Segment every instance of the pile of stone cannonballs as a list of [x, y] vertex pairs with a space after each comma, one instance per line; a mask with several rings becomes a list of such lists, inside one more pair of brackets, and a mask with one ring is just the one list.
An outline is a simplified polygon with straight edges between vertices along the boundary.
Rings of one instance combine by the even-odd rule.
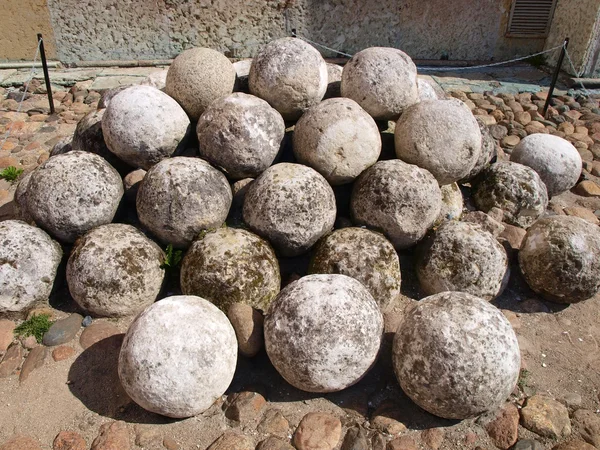
[[[188, 49], [175, 59], [163, 81], [157, 78], [136, 86], [105, 93], [100, 110], [86, 115], [77, 128], [71, 149], [63, 147], [19, 184], [16, 199], [20, 219], [0, 223], [0, 313], [19, 315], [48, 298], [64, 252], [66, 260], [66, 280], [73, 299], [85, 313], [101, 317], [134, 317], [120, 353], [119, 374], [126, 392], [144, 408], [170, 417], [189, 417], [203, 412], [227, 389], [235, 371], [238, 353], [251, 358], [263, 345], [273, 365], [285, 380], [300, 390], [322, 393], [342, 390], [358, 382], [376, 362], [382, 342], [384, 311], [401, 292], [400, 251], [413, 255], [419, 282], [427, 297], [405, 313], [395, 336], [392, 359], [397, 379], [406, 394], [427, 411], [445, 418], [467, 418], [501, 405], [515, 386], [520, 368], [519, 346], [510, 324], [490, 301], [501, 295], [509, 279], [509, 256], [493, 230], [499, 213], [506, 224], [528, 229], [517, 262], [531, 289], [550, 301], [568, 303], [585, 300], [600, 290], [600, 229], [578, 218], [551, 216], [546, 212], [548, 199], [575, 186], [583, 164], [574, 146], [553, 135], [534, 135], [521, 140], [508, 161], [497, 157], [497, 142], [463, 102], [438, 95], [431, 84], [418, 78], [415, 63], [401, 50], [377, 47], [360, 51], [342, 67], [327, 64], [318, 51], [300, 39], [282, 38], [267, 44], [250, 63], [233, 64], [219, 52], [204, 48]], [[462, 192], [470, 192], [481, 221], [460, 221], [465, 203]], [[382, 153], [382, 130], [394, 129], [395, 159]], [[184, 252], [177, 281], [167, 270], [177, 249]], [[288, 269], [310, 254], [310, 264], [292, 275]]]

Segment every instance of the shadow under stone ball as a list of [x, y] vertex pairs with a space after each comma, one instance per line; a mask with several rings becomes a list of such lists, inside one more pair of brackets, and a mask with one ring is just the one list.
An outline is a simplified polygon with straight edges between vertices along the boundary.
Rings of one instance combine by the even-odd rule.
[[252, 95], [241, 93], [233, 93], [210, 104], [200, 118], [196, 128], [199, 144], [199, 152], [200, 156], [216, 166], [222, 168], [232, 180], [258, 176], [272, 164], [280, 149], [285, 133], [285, 123], [280, 114], [265, 101]]
[[548, 203], [548, 196], [545, 184], [534, 170], [527, 166], [513, 162], [501, 161], [493, 164], [486, 168], [475, 181], [474, 186], [473, 199], [478, 209], [486, 213], [494, 207], [500, 208], [504, 213], [504, 221], [508, 224], [524, 228], [531, 226], [545, 211]]
[[341, 96], [341, 80], [343, 69], [343, 67], [339, 65], [330, 63], [327, 63], [328, 83], [326, 93], [324, 99], [332, 98], [336, 98]]
[[382, 234], [362, 228], [348, 227], [333, 232], [319, 241], [312, 257], [309, 268], [309, 274], [341, 274], [357, 279], [367, 288], [382, 310], [400, 294], [401, 276], [399, 258], [393, 246]]
[[392, 359], [396, 376], [402, 389], [418, 406], [439, 417], [450, 419], [467, 419], [498, 408], [504, 403], [516, 385], [520, 370], [520, 352], [516, 336], [509, 322], [497, 308], [484, 300], [469, 294], [460, 292], [444, 292], [423, 299], [407, 312], [399, 327], [394, 339]]
[[37, 224], [60, 241], [71, 243], [91, 229], [112, 222], [124, 192], [121, 177], [113, 167], [101, 157], [93, 153], [73, 151], [50, 158], [33, 172], [27, 188], [27, 210]]
[[481, 152], [477, 161], [473, 167], [467, 175], [459, 181], [460, 184], [464, 184], [470, 182], [490, 164], [497, 155], [498, 143], [491, 134], [487, 125], [479, 117], [475, 117], [479, 126], [482, 138]]
[[396, 120], [409, 107], [419, 101], [416, 66], [407, 54], [398, 49], [385, 47], [371, 47], [356, 53], [344, 66], [341, 83], [341, 95], [354, 100], [369, 114], [376, 120]]
[[168, 71], [166, 81], [165, 92], [179, 103], [193, 121], [197, 121], [210, 103], [233, 92], [236, 78], [236, 71], [229, 59], [219, 52], [208, 48], [194, 48], [186, 50], [175, 58]]
[[249, 88], [251, 93], [265, 100], [281, 114], [285, 120], [297, 120], [305, 110], [320, 102], [326, 93], [328, 83], [327, 66], [321, 54], [313, 47], [300, 39], [289, 37], [273, 40], [264, 47], [252, 61], [249, 76]]
[[138, 405], [151, 412], [174, 418], [186, 418], [200, 414], [210, 407], [227, 389], [233, 378], [237, 362], [237, 342], [234, 330], [224, 313], [207, 300], [193, 296], [172, 296], [150, 305], [133, 320], [126, 334], [120, 351], [118, 367], [119, 378], [126, 392]]
[[374, 364], [379, 351], [383, 330], [383, 317], [376, 302], [365, 287], [358, 281], [344, 275], [318, 275], [305, 276], [284, 288], [273, 302], [265, 320], [264, 328], [266, 351], [273, 365], [286, 381], [296, 388], [306, 391], [324, 393], [342, 390], [358, 382]]
[[400, 160], [379, 161], [362, 173], [355, 183], [351, 198], [351, 210], [354, 221], [358, 224], [367, 226], [380, 231], [390, 240], [396, 249], [402, 249], [410, 247], [423, 238], [428, 230], [432, 227], [441, 210], [442, 196], [439, 185], [431, 173], [414, 165], [408, 164]]
[[141, 168], [146, 170], [162, 160], [169, 157], [185, 146], [187, 136], [190, 131], [190, 121], [185, 112], [176, 101], [161, 91], [151, 86], [133, 86], [121, 92], [114, 97], [107, 108], [102, 119], [102, 129], [107, 146], [110, 151], [134, 168]]
[[198, 158], [177, 157], [166, 159], [152, 167], [146, 174], [137, 193], [136, 206], [140, 222], [162, 242], [180, 248], [187, 248], [201, 231], [219, 228], [227, 217], [232, 201], [232, 194], [230, 186], [225, 176], [205, 161]]
[[429, 100], [418, 103], [405, 110], [396, 125], [394, 135], [396, 156], [409, 164], [414, 164], [431, 172], [441, 185], [453, 183], [468, 175], [480, 156], [482, 143], [482, 137], [478, 123], [467, 106], [458, 99], [446, 99], [444, 100]]
[[582, 169], [582, 159], [576, 148], [568, 141], [560, 137], [549, 134], [535, 134], [524, 137], [511, 152], [510, 160], [530, 167], [537, 172], [546, 186], [549, 198], [571, 189], [578, 182]]
[[96, 316], [105, 317], [121, 317], [135, 315], [155, 301], [160, 293], [165, 273], [161, 267], [165, 256], [161, 248], [133, 226], [122, 224], [108, 224], [93, 229], [77, 241], [69, 257], [66, 272], [68, 287], [73, 298], [80, 307]]
[[416, 269], [420, 284], [425, 294], [430, 295], [448, 291], [455, 291], [466, 292], [486, 300], [491, 301], [502, 293], [508, 281], [508, 259], [503, 246], [498, 242], [494, 236], [475, 224], [456, 221], [447, 221], [417, 247], [417, 260]]
[[250, 185], [244, 199], [243, 218], [247, 225], [256, 233], [269, 241], [282, 256], [296, 256], [306, 252], [324, 235], [332, 229], [336, 218], [336, 207], [335, 198], [332, 188], [320, 174], [311, 168], [299, 164], [281, 163], [270, 167]]
[[355, 101], [345, 98], [335, 98], [326, 100], [308, 109], [302, 116], [296, 124], [293, 135], [293, 150], [298, 162], [309, 166], [318, 171], [331, 185], [338, 185], [350, 183], [366, 169], [376, 163], [380, 155], [382, 146], [380, 134], [375, 122]]
[[519, 264], [527, 284], [536, 292], [548, 300], [560, 303], [574, 303], [588, 299], [600, 291], [600, 228], [578, 217], [566, 216], [551, 216], [537, 221], [528, 229], [519, 252]]
[[243, 303], [266, 312], [271, 302], [280, 290], [281, 281], [278, 261], [269, 243], [246, 230], [226, 227], [209, 232], [194, 242], [183, 259], [181, 269], [181, 288], [184, 295], [197, 295], [210, 301], [226, 313], [232, 304]]
[[47, 302], [52, 289], [58, 267], [62, 257], [62, 250], [59, 244], [50, 238], [47, 233], [40, 229], [17, 220], [7, 220], [0, 223], [0, 316], [11, 316], [20, 317], [39, 302]]

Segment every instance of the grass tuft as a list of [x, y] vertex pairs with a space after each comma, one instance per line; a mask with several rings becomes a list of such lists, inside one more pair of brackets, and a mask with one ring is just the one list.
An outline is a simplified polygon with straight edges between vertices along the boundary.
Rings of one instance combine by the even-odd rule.
[[14, 166], [10, 166], [0, 171], [0, 179], [3, 179], [7, 181], [12, 182], [16, 181], [23, 172], [23, 169], [18, 169]]
[[42, 314], [38, 315], [35, 315], [21, 324], [15, 328], [14, 333], [17, 337], [23, 337], [34, 336], [39, 344], [42, 342], [43, 335], [48, 331], [51, 326], [53, 322], [49, 318], [50, 316], [46, 314]]
[[181, 262], [182, 258], [182, 250], [175, 250], [171, 244], [169, 244], [166, 249], [165, 252], [166, 255], [164, 260], [160, 267], [160, 268], [168, 270], [172, 270], [178, 267]]

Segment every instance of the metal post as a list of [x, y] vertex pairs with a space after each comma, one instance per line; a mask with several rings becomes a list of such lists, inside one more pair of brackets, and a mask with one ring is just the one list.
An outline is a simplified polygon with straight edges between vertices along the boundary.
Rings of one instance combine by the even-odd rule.
[[42, 38], [42, 34], [37, 34], [38, 42], [40, 49], [40, 53], [43, 69], [44, 76], [47, 92], [48, 99], [50, 108], [50, 113], [54, 115], [55, 111], [52, 93], [51, 86], [46, 58], [44, 47], [44, 43]]
[[547, 112], [558, 77], [568, 45], [569, 39], [567, 36], [564, 41], [558, 61], [553, 75], [545, 104], [543, 110], [543, 115], [545, 119]]

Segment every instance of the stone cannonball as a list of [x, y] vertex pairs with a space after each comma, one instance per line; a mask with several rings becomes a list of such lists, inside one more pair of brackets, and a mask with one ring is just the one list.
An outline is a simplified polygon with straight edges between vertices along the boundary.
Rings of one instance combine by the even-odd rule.
[[334, 274], [341, 274], [357, 279], [367, 288], [382, 310], [400, 294], [401, 276], [399, 258], [393, 246], [382, 234], [362, 228], [350, 227], [337, 230], [322, 239], [317, 245], [309, 266], [309, 273]]
[[220, 227], [227, 217], [232, 201], [232, 192], [225, 176], [206, 162], [198, 158], [176, 157], [163, 160], [151, 168], [146, 174], [137, 193], [136, 206], [140, 222], [163, 242], [181, 248], [186, 248], [201, 231]]
[[438, 226], [446, 220], [456, 220], [461, 218], [464, 205], [464, 201], [462, 193], [457, 183], [451, 183], [453, 184], [444, 185], [440, 187], [442, 198], [441, 210], [435, 222], [434, 226]]
[[27, 191], [33, 171], [25, 174], [20, 177], [14, 194], [14, 208], [15, 218], [23, 221], [27, 223], [35, 223], [28, 211], [27, 198]]
[[600, 229], [584, 220], [574, 216], [551, 216], [537, 221], [528, 229], [519, 252], [519, 265], [526, 281], [532, 289], [546, 299], [560, 303], [573, 303], [588, 299], [600, 291]]
[[125, 336], [120, 352], [118, 366], [119, 378], [127, 394], [138, 404], [147, 410], [173, 418], [184, 418], [198, 415], [207, 409], [225, 392], [233, 378], [237, 362], [237, 342], [234, 330], [224, 313], [207, 300], [193, 296], [172, 296], [150, 305], [133, 320]]
[[299, 164], [281, 163], [270, 167], [250, 185], [244, 199], [243, 212], [243, 219], [253, 231], [269, 241], [282, 256], [296, 256], [305, 252], [333, 227], [336, 216], [336, 205], [333, 190], [322, 176], [311, 168]]
[[410, 106], [419, 102], [416, 67], [411, 58], [405, 53], [398, 49], [383, 47], [371, 47], [356, 53], [344, 66], [341, 83], [341, 96], [353, 99], [376, 120], [397, 119]]
[[300, 39], [289, 37], [275, 40], [266, 45], [252, 61], [249, 77], [249, 88], [251, 93], [265, 100], [279, 112], [285, 120], [297, 120], [305, 110], [321, 101], [327, 89], [328, 82], [327, 65], [319, 52], [313, 47]]
[[184, 145], [190, 126], [190, 121], [185, 112], [176, 101], [161, 91], [151, 86], [133, 86], [121, 92], [114, 97], [107, 108], [102, 121], [102, 129], [106, 143], [110, 151], [134, 168], [148, 169], [160, 161], [171, 156]]
[[243, 303], [266, 312], [270, 303], [280, 290], [281, 281], [278, 261], [272, 248], [265, 240], [246, 230], [226, 227], [209, 232], [194, 242], [184, 257], [181, 268], [181, 286], [183, 294], [200, 296], [210, 301], [226, 313], [233, 303]]
[[199, 152], [200, 156], [216, 166], [222, 168], [232, 179], [240, 179], [258, 176], [268, 167], [272, 164], [280, 149], [285, 132], [285, 123], [280, 114], [265, 101], [257, 97], [242, 93], [236, 93], [214, 101], [205, 111], [200, 118], [196, 128], [199, 144]]
[[232, 93], [234, 88], [236, 77], [236, 71], [229, 59], [219, 52], [208, 48], [194, 48], [185, 51], [176, 57], [168, 70], [166, 81], [165, 92], [179, 103], [192, 120], [196, 121], [212, 101]]
[[408, 163], [417, 165], [431, 172], [441, 185], [453, 183], [468, 175], [481, 154], [482, 137], [478, 123], [467, 106], [459, 100], [455, 99], [423, 101], [407, 109], [396, 124], [394, 140], [397, 157]]
[[467, 175], [458, 182], [464, 184], [470, 182], [480, 173], [486, 168], [497, 155], [498, 143], [491, 134], [488, 127], [482, 119], [478, 117], [475, 117], [479, 126], [482, 138], [481, 152], [477, 161], [473, 167]]
[[383, 331], [383, 317], [376, 302], [365, 287], [358, 281], [344, 275], [330, 275], [318, 274], [305, 276], [284, 288], [272, 303], [264, 324], [265, 344], [268, 356], [276, 369], [288, 383], [303, 391], [324, 393], [342, 390], [358, 382], [374, 364], [379, 350]]
[[428, 80], [418, 78], [417, 81], [419, 97], [419, 101], [434, 100], [438, 100], [439, 98], [435, 90]]
[[578, 182], [582, 169], [582, 159], [576, 148], [568, 141], [560, 137], [549, 134], [534, 134], [524, 137], [513, 150], [510, 160], [530, 167], [536, 171], [546, 186], [549, 198], [572, 188]]
[[478, 209], [486, 213], [494, 207], [502, 209], [504, 213], [504, 221], [515, 226], [526, 228], [533, 224], [544, 212], [548, 203], [548, 196], [545, 184], [534, 170], [527, 166], [513, 162], [501, 161], [493, 164], [483, 171], [475, 182], [473, 198]]
[[354, 184], [351, 199], [351, 211], [355, 221], [360, 224], [382, 231], [398, 250], [407, 248], [417, 243], [433, 225], [441, 210], [442, 198], [440, 187], [431, 173], [426, 170], [399, 160], [379, 161], [363, 173]]
[[423, 299], [407, 312], [396, 333], [394, 340], [392, 358], [396, 376], [404, 392], [420, 407], [437, 416], [449, 419], [466, 419], [500, 407], [510, 395], [518, 380], [520, 369], [520, 352], [516, 336], [509, 322], [498, 309], [484, 300], [467, 293], [457, 292], [444, 292]]
[[416, 266], [418, 279], [425, 294], [430, 295], [448, 291], [459, 291], [468, 293], [489, 301], [501, 294], [508, 280], [508, 259], [503, 246], [489, 232], [485, 231], [478, 225], [470, 223], [455, 221], [448, 221], [443, 224], [429, 237], [420, 243], [417, 250], [417, 262]]
[[165, 273], [161, 267], [165, 256], [160, 247], [132, 226], [124, 224], [110, 224], [100, 226], [90, 231], [77, 241], [69, 257], [66, 272], [69, 291], [80, 307], [96, 316], [107, 317], [120, 317], [134, 315], [154, 302], [157, 298], [161, 289]]
[[309, 166], [321, 173], [330, 184], [335, 185], [350, 183], [367, 168], [376, 163], [381, 152], [382, 143], [378, 128], [374, 120], [353, 100], [345, 98], [332, 98], [324, 101], [308, 109], [302, 116], [295, 126], [293, 137], [293, 150], [298, 162]]
[[16, 220], [7, 220], [0, 223], [0, 316], [5, 316], [19, 315], [26, 312], [37, 303], [47, 301], [52, 289], [56, 273], [62, 257], [62, 251], [60, 245], [54, 241], [41, 229]]
[[27, 210], [39, 226], [43, 228], [60, 241], [71, 243], [91, 229], [111, 222], [116, 212], [124, 192], [122, 181], [117, 171], [100, 156], [87, 152], [73, 151], [68, 153], [52, 157], [34, 171], [27, 187]]

